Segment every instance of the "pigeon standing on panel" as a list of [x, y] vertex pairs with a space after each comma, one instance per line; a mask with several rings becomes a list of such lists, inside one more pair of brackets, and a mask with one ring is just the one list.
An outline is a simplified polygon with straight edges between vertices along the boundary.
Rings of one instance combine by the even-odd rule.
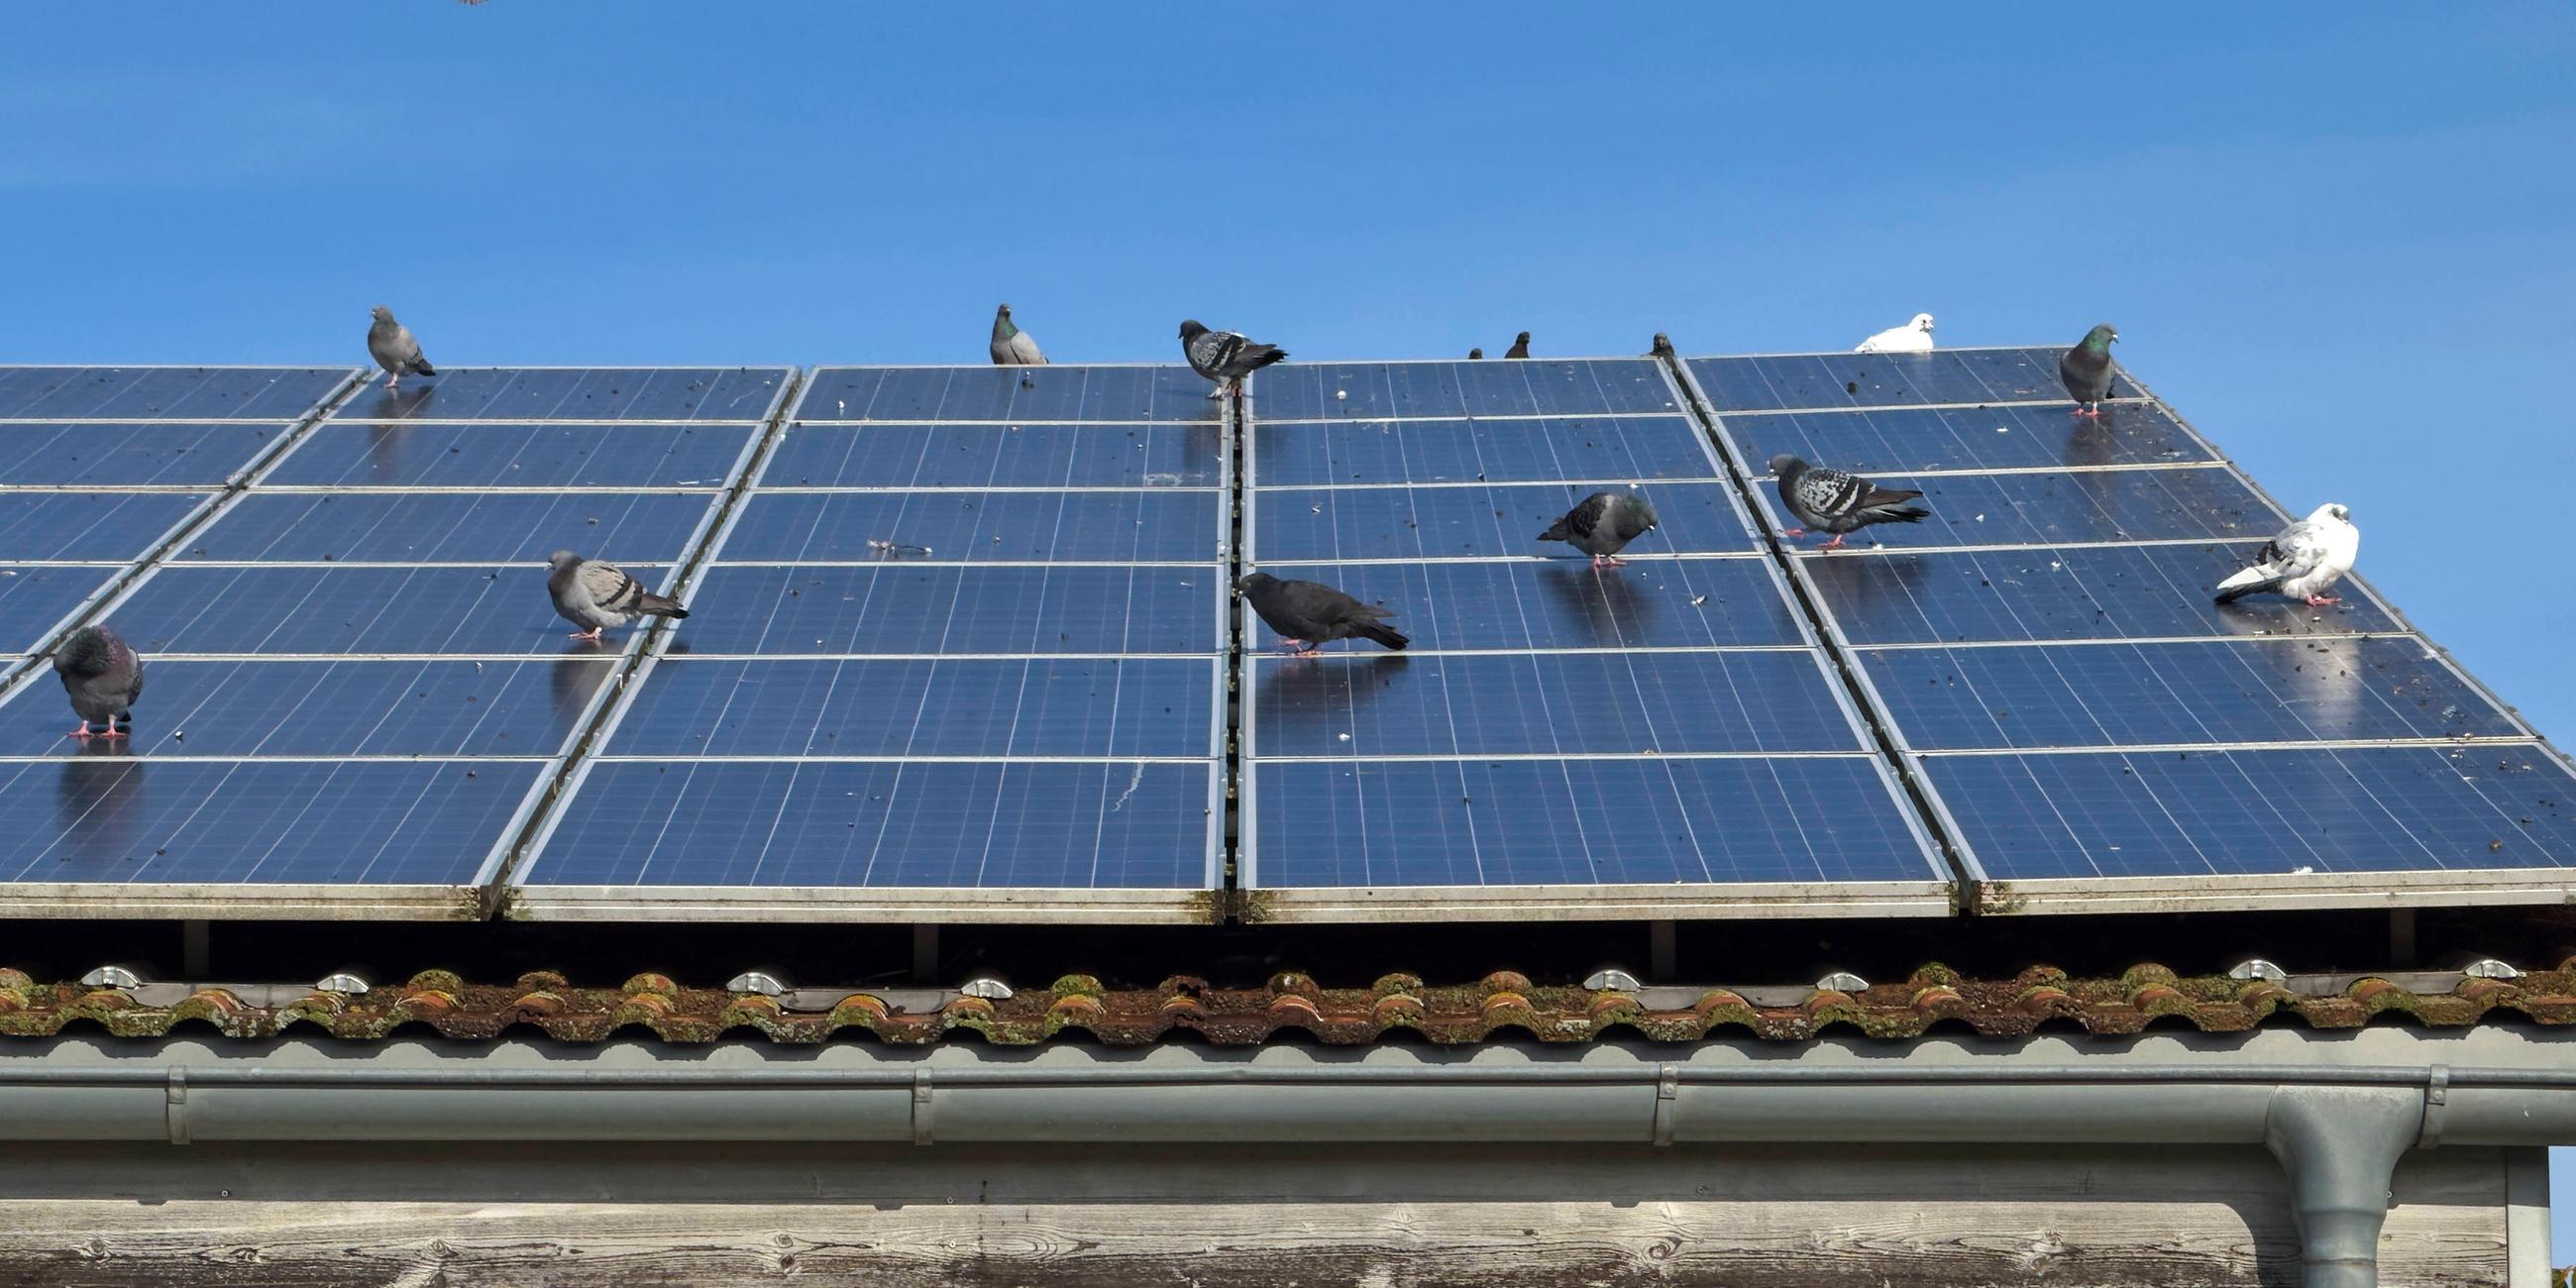
[[1658, 332], [1654, 334], [1649, 356], [1661, 358], [1676, 357], [1677, 353], [1666, 333]]
[[2340, 601], [2324, 593], [2352, 569], [2357, 559], [2359, 534], [2345, 505], [2330, 503], [2319, 507], [2306, 518], [2288, 525], [2257, 552], [2254, 563], [2220, 582], [2214, 601], [2225, 605], [2247, 595], [2274, 591], [2320, 608]]
[[1591, 494], [1541, 534], [1539, 540], [1564, 541], [1592, 556], [1592, 566], [1597, 569], [1623, 566], [1624, 561], [1614, 557], [1635, 538], [1658, 527], [1658, 517], [1649, 503], [1629, 492], [1605, 490]]
[[991, 334], [990, 351], [992, 362], [997, 365], [1047, 365], [1048, 361], [1032, 337], [1017, 328], [1012, 319], [1010, 306], [1006, 303], [998, 307]]
[[572, 638], [598, 641], [604, 628], [620, 626], [638, 616], [686, 618], [690, 613], [675, 600], [646, 591], [640, 583], [611, 564], [582, 558], [570, 550], [557, 550], [550, 555], [549, 591], [558, 614], [577, 625], [588, 627], [587, 631], [572, 633]]
[[1769, 462], [1783, 506], [1805, 527], [1788, 529], [1783, 535], [1796, 538], [1813, 529], [1834, 534], [1821, 550], [1842, 548], [1845, 535], [1871, 525], [1890, 522], [1918, 522], [1928, 516], [1928, 510], [1904, 504], [1922, 496], [1921, 491], [1882, 489], [1867, 479], [1836, 469], [1815, 467], [1792, 455], [1779, 455]]
[[1855, 352], [1878, 353], [1930, 352], [1934, 350], [1934, 317], [1928, 313], [1918, 313], [1906, 325], [1889, 329], [1873, 334], [1856, 347]]
[[379, 367], [388, 372], [385, 389], [396, 389], [400, 377], [407, 374], [435, 376], [436, 370], [426, 359], [418, 342], [408, 328], [397, 322], [391, 310], [379, 304], [372, 309], [372, 321], [367, 340], [369, 352]]
[[2098, 404], [2109, 396], [2113, 381], [2113, 369], [2109, 346], [2119, 339], [2116, 330], [2108, 324], [2094, 326], [2080, 342], [2061, 356], [2060, 379], [2070, 395], [2079, 405], [2074, 414], [2084, 416], [2099, 416]]
[[96, 722], [106, 727], [97, 735], [112, 741], [128, 736], [116, 726], [118, 718], [125, 717], [130, 727], [130, 709], [143, 690], [144, 662], [117, 633], [104, 626], [87, 626], [75, 632], [53, 656], [53, 663], [83, 724], [69, 736], [84, 741], [93, 736], [89, 726]]
[[1241, 333], [1211, 330], [1192, 318], [1180, 324], [1179, 333], [1187, 360], [1195, 372], [1219, 385], [1210, 398], [1219, 398], [1238, 387], [1242, 377], [1257, 369], [1285, 359], [1288, 353], [1271, 345], [1253, 342]]
[[1517, 334], [1515, 342], [1504, 355], [1506, 359], [1528, 359], [1530, 355], [1530, 332], [1522, 331]]
[[1303, 580], [1281, 580], [1264, 573], [1252, 573], [1235, 583], [1261, 620], [1280, 635], [1279, 645], [1311, 654], [1323, 643], [1354, 636], [1367, 638], [1390, 649], [1404, 650], [1410, 639], [1379, 623], [1392, 614], [1385, 608], [1364, 603], [1332, 587]]

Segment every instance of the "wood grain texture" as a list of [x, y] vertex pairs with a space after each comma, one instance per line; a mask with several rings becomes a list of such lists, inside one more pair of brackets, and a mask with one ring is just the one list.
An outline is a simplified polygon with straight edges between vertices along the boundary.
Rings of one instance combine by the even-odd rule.
[[[1385, 1197], [1380, 1182], [1418, 1180], [1399, 1164], [1376, 1176], [1306, 1153], [1291, 1168], [1255, 1153], [1233, 1160], [1236, 1179], [1193, 1198], [990, 1201], [1046, 1189], [1045, 1179], [991, 1159], [989, 1185], [932, 1194], [704, 1200], [732, 1179], [721, 1161], [701, 1170], [698, 1201], [433, 1201], [299, 1197], [19, 1197], [0, 1200], [0, 1284], [79, 1288], [339, 1288], [666, 1288], [777, 1283], [805, 1288], [1148, 1288], [1155, 1285], [1385, 1288], [1676, 1285], [2281, 1285], [2297, 1284], [2297, 1251], [2276, 1169], [2240, 1150], [2006, 1154], [1921, 1150], [1846, 1157], [1777, 1151], [1657, 1160], [1556, 1170], [1541, 1152], [1507, 1152], [1420, 1189], [1438, 1197]], [[2505, 1166], [2499, 1150], [2454, 1150], [2413, 1157], [2402, 1171], [2383, 1246], [2382, 1283], [2397, 1288], [2506, 1284]], [[1097, 1169], [1065, 1190], [1136, 1189], [1138, 1176], [1105, 1184]], [[624, 1181], [593, 1172], [583, 1188], [614, 1193]], [[1152, 1172], [1177, 1182], [1207, 1157]], [[24, 1170], [0, 1163], [0, 1192]], [[869, 1188], [902, 1189], [894, 1173]]]

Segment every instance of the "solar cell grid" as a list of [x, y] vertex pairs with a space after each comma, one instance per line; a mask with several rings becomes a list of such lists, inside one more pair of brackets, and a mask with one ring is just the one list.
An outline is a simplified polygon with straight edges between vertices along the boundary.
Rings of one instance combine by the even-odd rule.
[[[1946, 405], [2071, 402], [2057, 372], [2063, 348], [1946, 349], [1922, 354], [1812, 354], [1689, 359], [1685, 365], [1714, 410], [1723, 415], [1748, 412]], [[2123, 372], [2116, 375], [2111, 397], [2117, 400], [2145, 397], [2144, 391]]]
[[1534, 481], [1592, 478], [1638, 481], [1656, 479], [1721, 479], [1696, 423], [1677, 416], [1507, 418], [1349, 421], [1266, 424], [1250, 444], [1257, 476], [1268, 487]]
[[1728, 416], [1724, 425], [1749, 464], [1759, 465], [1782, 453], [1868, 475], [1937, 471], [2106, 467], [2191, 464], [2217, 460], [2216, 454], [2156, 402], [2107, 403], [2098, 417], [2074, 417], [2066, 404], [2023, 403], [1935, 409], [1918, 408]]
[[[1918, 506], [1931, 512], [1921, 522], [1876, 524], [1849, 536], [1852, 545], [1898, 547], [2123, 543], [2177, 540], [2267, 539], [2280, 528], [2279, 516], [2231, 470], [2213, 467], [1912, 476], [1889, 473], [1869, 476], [1879, 487], [1922, 492]], [[1794, 525], [1781, 506], [1775, 482], [1767, 478], [1756, 490], [1767, 523], [1780, 532]]]
[[498, 421], [519, 422], [664, 421], [765, 421], [790, 388], [791, 368], [600, 368], [443, 368], [440, 375], [388, 390], [374, 381], [332, 413], [338, 421]]
[[167, 422], [137, 423], [77, 421], [20, 423], [0, 431], [0, 487], [159, 488], [219, 488], [242, 475], [258, 455], [282, 439], [293, 422]]
[[483, 423], [440, 424], [404, 421], [375, 423], [335, 422], [318, 427], [264, 481], [273, 486], [502, 489], [617, 488], [691, 488], [720, 486], [760, 433], [756, 426], [716, 424], [622, 425], [607, 433], [592, 425]]
[[177, 421], [234, 420], [292, 421], [306, 415], [356, 374], [351, 368], [0, 366], [0, 420], [154, 420]]

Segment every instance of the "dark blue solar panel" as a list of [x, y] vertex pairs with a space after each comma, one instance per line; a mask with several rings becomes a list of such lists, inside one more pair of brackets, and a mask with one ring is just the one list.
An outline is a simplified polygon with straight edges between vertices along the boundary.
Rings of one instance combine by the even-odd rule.
[[1266, 487], [1320, 484], [1537, 481], [1576, 478], [1650, 479], [1724, 477], [1696, 423], [1682, 417], [1639, 416], [1513, 420], [1343, 421], [1262, 425], [1251, 441], [1259, 485]]
[[2576, 779], [2538, 746], [2106, 753], [1928, 757], [1924, 763], [1983, 868], [1996, 880], [2249, 874], [2280, 876], [2279, 895], [2296, 898], [2302, 874], [2565, 867], [2576, 852]]
[[1634, 412], [1678, 412], [1682, 410], [1659, 363], [1645, 358], [1632, 359], [1283, 364], [1263, 369], [1252, 378], [1250, 407], [1261, 421], [1535, 415], [1591, 415]]
[[0, 880], [17, 883], [459, 885], [472, 881], [544, 766], [529, 762], [227, 762], [153, 761], [102, 752], [0, 766]]
[[[1731, 645], [1796, 645], [1804, 639], [1764, 559], [1652, 560], [1598, 574], [1580, 562], [1540, 565], [1482, 562], [1349, 565], [1260, 564], [1259, 569], [1281, 578], [1319, 581], [1394, 611], [1392, 625], [1420, 649], [1460, 650], [1572, 649]], [[1245, 608], [1246, 639], [1266, 642], [1272, 636]], [[1331, 649], [1373, 650], [1376, 646], [1364, 641], [1329, 645]]]
[[207, 499], [204, 494], [73, 492], [0, 492], [0, 558], [22, 561], [125, 561], [141, 556]]
[[1873, 682], [1906, 742], [1915, 750], [2520, 736], [2512, 722], [2414, 639], [2309, 638], [2159, 644], [1875, 650], [1861, 654]]
[[1934, 872], [1872, 758], [1852, 757], [1416, 762], [1261, 762], [1254, 766], [1257, 885], [1274, 888], [1672, 884], [1944, 880]]
[[[1930, 517], [1920, 522], [1873, 525], [1848, 539], [1855, 543], [1889, 546], [1994, 545], [2187, 539], [2270, 538], [2282, 525], [2280, 514], [2229, 471], [2217, 467], [2060, 473], [1912, 477], [1890, 474], [1872, 476], [1881, 487], [1920, 490]], [[1784, 525], [1776, 484], [1767, 480], [1757, 488], [1771, 522]]]
[[[1689, 359], [1687, 366], [1717, 412], [1946, 404], [2070, 401], [2057, 372], [2062, 348], [1942, 350], [1927, 354], [1845, 354]], [[2136, 398], [2144, 394], [2124, 373], [2117, 374], [2112, 392], [2113, 398]]]
[[662, 886], [1202, 889], [1208, 884], [1211, 766], [1202, 764], [638, 762], [595, 763], [525, 880], [547, 886]]
[[823, 368], [814, 371], [796, 416], [803, 421], [1041, 421], [1218, 422], [1220, 403], [1208, 397], [1215, 387], [1185, 366], [1067, 366], [1038, 368], [992, 367]]
[[[392, 653], [589, 655], [618, 648], [637, 624], [609, 633], [603, 646], [567, 640], [571, 625], [554, 613], [543, 568], [267, 567], [192, 567], [180, 565], [158, 568], [113, 613], [113, 622], [140, 652], [300, 654]], [[658, 587], [666, 570], [629, 565], [638, 580]]]
[[525, 421], [578, 420], [760, 421], [770, 413], [791, 372], [786, 368], [449, 368], [436, 378], [413, 377], [391, 392], [377, 379], [334, 414], [336, 420], [478, 420]]
[[1218, 425], [1212, 422], [1115, 425], [797, 425], [790, 430], [768, 460], [762, 480], [766, 486], [964, 487], [1215, 487], [1223, 485]]
[[2013, 404], [1974, 408], [1922, 409], [1736, 416], [1726, 420], [1726, 431], [1757, 469], [1774, 456], [1785, 454], [1862, 473], [1900, 473], [1917, 470], [1962, 470], [2179, 464], [2214, 460], [2212, 453], [2156, 403], [2105, 404], [2099, 417], [2074, 417], [2065, 407], [2045, 404]]
[[722, 485], [757, 429], [749, 425], [626, 425], [608, 429], [597, 426], [330, 422], [315, 430], [263, 480], [271, 485], [509, 488], [555, 487], [712, 487]]
[[703, 653], [899, 654], [916, 653], [1206, 653], [1220, 649], [1218, 605], [1226, 583], [1221, 568], [1184, 566], [979, 568], [891, 563], [880, 566], [834, 567], [716, 566], [690, 603], [694, 615], [682, 625], [672, 647]]
[[1254, 749], [1265, 759], [1477, 754], [1608, 755], [1732, 752], [1859, 751], [1863, 746], [1813, 656], [1805, 651], [1748, 653], [1609, 653], [1408, 657], [1403, 653], [1262, 659], [1253, 668]]
[[306, 561], [442, 562], [544, 562], [554, 549], [567, 549], [621, 564], [677, 561], [686, 551], [690, 535], [720, 500], [715, 493], [488, 493], [484, 494], [288, 493], [254, 490], [188, 541], [182, 559]]
[[2370, 599], [2346, 589], [2341, 604], [2316, 610], [2275, 596], [2251, 597], [2223, 607], [2212, 604], [2209, 588], [2244, 565], [2260, 543], [1922, 553], [1829, 555], [1800, 561], [1847, 638], [1858, 644], [1985, 640], [2028, 641], [2220, 635], [2309, 635], [2400, 630]]
[[[455, 755], [533, 757], [557, 755], [584, 706], [610, 674], [610, 658], [580, 661], [482, 664], [462, 661], [208, 662], [165, 660], [149, 663], [144, 696], [134, 711], [132, 753], [165, 756]], [[60, 684], [41, 679], [0, 708], [0, 756], [46, 755], [71, 749], [68, 733], [76, 721]]]
[[660, 661], [617, 726], [608, 753], [620, 756], [1097, 756], [1212, 757], [1216, 667], [1205, 659], [1017, 659], [746, 661], [683, 658]]
[[348, 369], [168, 367], [0, 367], [0, 419], [250, 419], [284, 421], [301, 418], [351, 374]]
[[1211, 562], [1222, 556], [1222, 492], [1129, 490], [1098, 492], [1026, 492], [756, 493], [724, 542], [723, 555], [727, 560], [860, 560], [878, 555], [871, 542], [891, 543], [913, 557], [938, 561], [1090, 561]]
[[[1266, 561], [1404, 558], [1455, 558], [1534, 555], [1589, 559], [1562, 542], [1541, 542], [1538, 536], [1584, 497], [1598, 490], [1622, 490], [1624, 483], [1594, 483], [1467, 487], [1262, 490], [1256, 494], [1255, 554]], [[1625, 556], [1740, 552], [1754, 549], [1728, 485], [1661, 483], [1637, 490], [1657, 509], [1659, 527], [1633, 541]]]
[[5, 655], [25, 652], [39, 644], [47, 631], [105, 585], [118, 571], [108, 568], [10, 566], [0, 565], [0, 622], [7, 626], [0, 634], [0, 669], [6, 669]]
[[287, 430], [287, 424], [170, 422], [147, 424], [85, 423], [12, 425], [0, 428], [0, 483], [34, 486], [217, 486], [227, 483]]

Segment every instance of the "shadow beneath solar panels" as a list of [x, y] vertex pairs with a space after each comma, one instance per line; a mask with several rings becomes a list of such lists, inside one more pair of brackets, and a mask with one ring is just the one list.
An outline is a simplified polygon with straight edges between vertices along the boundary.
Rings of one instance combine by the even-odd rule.
[[62, 851], [60, 861], [75, 866], [74, 876], [95, 868], [141, 858], [131, 848], [136, 844], [137, 796], [142, 790], [147, 766], [130, 755], [129, 743], [93, 740], [57, 767], [56, 816]]

